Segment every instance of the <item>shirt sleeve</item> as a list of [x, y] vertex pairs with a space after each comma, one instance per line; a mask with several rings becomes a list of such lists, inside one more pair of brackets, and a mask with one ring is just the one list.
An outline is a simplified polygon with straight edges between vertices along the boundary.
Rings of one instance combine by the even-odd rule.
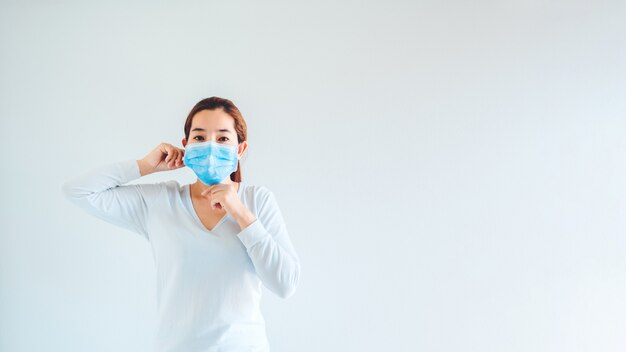
[[257, 215], [257, 219], [236, 235], [244, 245], [253, 263], [258, 276], [266, 287], [278, 296], [285, 299], [291, 296], [295, 291], [298, 284], [300, 273], [300, 260], [290, 240], [286, 226], [274, 194], [268, 190], [263, 197]]
[[96, 168], [67, 181], [62, 186], [62, 192], [67, 199], [88, 213], [107, 222], [134, 232], [149, 240], [146, 223], [148, 215], [148, 208], [144, 194], [144, 187], [149, 185], [122, 185], [128, 182], [141, 177], [137, 160], [126, 160], [119, 162], [113, 163]]

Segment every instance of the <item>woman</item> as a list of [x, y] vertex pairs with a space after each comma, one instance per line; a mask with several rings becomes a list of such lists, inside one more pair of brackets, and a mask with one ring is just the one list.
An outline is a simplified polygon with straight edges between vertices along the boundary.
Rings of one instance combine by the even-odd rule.
[[[66, 182], [62, 190], [68, 199], [92, 215], [143, 236], [151, 245], [157, 272], [158, 327], [155, 340], [156, 351], [269, 351], [264, 319], [260, 310], [261, 284], [285, 300], [293, 294], [298, 284], [300, 271], [299, 258], [293, 247], [274, 194], [266, 187], [242, 182], [240, 160], [247, 147], [247, 128], [241, 113], [230, 100], [212, 97], [199, 101], [188, 115], [184, 128], [183, 150], [163, 142], [141, 160], [127, 160], [100, 167]], [[196, 183], [181, 185], [174, 180], [152, 184], [122, 185], [150, 173], [177, 169], [184, 166], [190, 167], [198, 177]]]

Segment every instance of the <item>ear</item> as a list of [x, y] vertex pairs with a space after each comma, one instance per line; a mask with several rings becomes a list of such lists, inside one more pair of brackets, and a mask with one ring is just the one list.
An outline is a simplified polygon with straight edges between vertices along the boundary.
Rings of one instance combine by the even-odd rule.
[[245, 142], [240, 143], [238, 149], [239, 160], [241, 157], [245, 151], [246, 151], [248, 146], [247, 141], [243, 141]]
[[185, 147], [187, 143], [186, 138], [183, 138], [181, 142], [182, 142], [183, 147]]

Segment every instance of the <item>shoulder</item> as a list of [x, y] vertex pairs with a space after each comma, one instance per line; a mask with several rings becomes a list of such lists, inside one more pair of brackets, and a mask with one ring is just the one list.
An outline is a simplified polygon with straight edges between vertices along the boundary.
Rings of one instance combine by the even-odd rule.
[[247, 184], [242, 182], [242, 193], [241, 197], [247, 205], [255, 209], [257, 214], [265, 210], [269, 210], [277, 207], [276, 199], [274, 193], [271, 189], [266, 186], [262, 185]]
[[266, 200], [269, 197], [273, 197], [274, 193], [267, 186], [255, 184], [248, 184], [243, 182], [241, 183], [242, 191], [242, 197], [243, 197], [249, 200], [262, 201]]

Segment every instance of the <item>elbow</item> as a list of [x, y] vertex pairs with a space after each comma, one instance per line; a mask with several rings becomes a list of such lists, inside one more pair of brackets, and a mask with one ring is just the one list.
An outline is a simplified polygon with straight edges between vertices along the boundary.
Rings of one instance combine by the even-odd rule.
[[292, 276], [291, 280], [290, 280], [279, 288], [276, 293], [279, 297], [283, 299], [287, 299], [291, 297], [295, 292], [297, 288], [299, 282], [300, 272], [300, 265], [298, 264]]
[[288, 299], [289, 298], [294, 294], [296, 290], [296, 286], [295, 285], [293, 286], [289, 286], [282, 289], [277, 292], [277, 294], [280, 298], [284, 299]]
[[62, 194], [64, 198], [71, 201], [75, 201], [85, 197], [86, 195], [84, 191], [83, 191], [72, 182], [71, 181], [67, 181], [62, 184], [60, 189]]

